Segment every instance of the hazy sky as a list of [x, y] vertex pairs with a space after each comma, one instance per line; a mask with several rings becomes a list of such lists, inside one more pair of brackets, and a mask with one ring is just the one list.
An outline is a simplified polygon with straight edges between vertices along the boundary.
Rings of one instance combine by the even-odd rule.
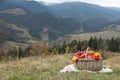
[[109, 7], [107, 6], [112, 7], [120, 7], [120, 0], [35, 0], [37, 1], [41, 1], [49, 3], [57, 3], [66, 2], [70, 1], [68, 2], [73, 1], [78, 1], [90, 3], [97, 4], [102, 6], [106, 6]]

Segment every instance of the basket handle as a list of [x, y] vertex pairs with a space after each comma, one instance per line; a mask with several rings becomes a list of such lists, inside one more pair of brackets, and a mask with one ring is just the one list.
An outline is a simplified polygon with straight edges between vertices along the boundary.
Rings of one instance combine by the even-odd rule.
[[85, 57], [86, 59], [89, 52], [90, 49], [91, 51], [91, 48], [89, 46], [86, 50], [85, 55]]
[[85, 58], [87, 58], [87, 54], [90, 48], [88, 47], [85, 52]]

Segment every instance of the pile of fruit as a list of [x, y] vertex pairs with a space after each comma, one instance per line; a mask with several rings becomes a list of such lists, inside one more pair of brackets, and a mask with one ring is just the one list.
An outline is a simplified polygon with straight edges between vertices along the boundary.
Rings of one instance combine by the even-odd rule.
[[89, 59], [100, 60], [101, 58], [101, 56], [99, 52], [97, 52], [90, 50], [92, 51], [79, 51], [73, 56], [72, 61], [73, 63], [77, 61], [79, 59], [84, 58]]

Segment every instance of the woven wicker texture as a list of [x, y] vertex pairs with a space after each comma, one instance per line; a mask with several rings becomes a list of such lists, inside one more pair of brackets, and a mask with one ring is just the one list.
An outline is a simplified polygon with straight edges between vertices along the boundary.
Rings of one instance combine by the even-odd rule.
[[78, 69], [82, 70], [86, 70], [97, 71], [101, 70], [103, 66], [103, 59], [97, 60], [92, 59], [88, 59], [84, 58], [85, 59], [79, 59], [76, 63], [76, 67], [77, 65]]

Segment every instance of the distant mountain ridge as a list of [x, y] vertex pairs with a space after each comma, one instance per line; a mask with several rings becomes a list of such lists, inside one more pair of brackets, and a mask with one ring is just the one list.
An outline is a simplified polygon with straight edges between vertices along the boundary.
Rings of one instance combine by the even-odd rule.
[[[116, 21], [115, 20], [119, 19], [120, 15], [120, 12], [113, 10], [109, 9], [99, 6], [86, 3], [76, 2], [69, 2], [53, 5], [44, 5], [35, 1], [19, 0], [2, 0], [0, 4], [3, 4], [1, 5], [0, 6], [0, 20], [4, 22], [1, 22], [0, 30], [4, 30], [3, 31], [3, 32], [1, 31], [1, 35], [4, 35], [4, 31], [5, 32], [9, 31], [10, 28], [10, 35], [4, 40], [10, 40], [17, 41], [18, 38], [24, 42], [24, 40], [32, 39], [37, 40], [50, 41], [55, 40], [60, 37], [65, 35], [66, 34], [82, 33], [91, 32], [97, 32], [107, 29], [108, 25], [109, 25], [113, 24], [109, 21], [111, 20], [115, 21], [114, 24], [120, 23]], [[27, 36], [25, 35], [24, 38], [20, 36], [18, 36], [22, 34], [19, 34], [21, 32], [27, 34]], [[18, 30], [13, 29], [13, 26], [16, 26]], [[18, 34], [18, 35], [16, 35], [12, 32], [18, 32]], [[14, 34], [14, 38], [13, 36], [9, 36]], [[8, 27], [6, 26], [9, 26], [9, 29]], [[28, 37], [29, 34], [29, 39]], [[9, 24], [6, 24], [7, 23]], [[26, 30], [26, 33], [25, 32]], [[26, 39], [25, 37], [26, 36]]]
[[2, 5], [0, 5], [0, 10], [4, 10], [16, 8], [21, 8], [31, 13], [34, 12], [34, 13], [45, 12], [49, 12], [49, 9], [44, 5], [35, 1], [21, 0], [4, 0], [6, 1], [2, 1]]
[[120, 12], [120, 8], [114, 7], [107, 7], [110, 9], [115, 10]]
[[96, 5], [85, 3], [77, 1], [75, 2], [67, 2], [58, 4], [50, 5], [45, 5], [42, 3], [34, 1], [22, 0], [2, 0], [1, 3], [2, 1], [2, 5], [0, 5], [0, 10], [3, 10], [15, 8], [23, 8], [27, 11], [35, 13], [46, 12], [50, 12], [48, 13], [58, 16], [60, 16], [74, 18], [78, 19], [89, 18], [93, 18], [97, 17], [110, 19], [113, 20], [111, 19], [116, 19], [120, 18], [120, 12], [118, 11], [116, 11], [112, 9], [110, 9]]
[[88, 17], [89, 18], [93, 17], [92, 18], [98, 17], [103, 18], [114, 19], [118, 17], [119, 19], [120, 17], [120, 12], [108, 9], [107, 8], [96, 5], [85, 3], [81, 2], [77, 1], [79, 2], [67, 2], [54, 5], [47, 6], [55, 13], [56, 13], [56, 15], [62, 16], [67, 17], [65, 16], [79, 19]]

